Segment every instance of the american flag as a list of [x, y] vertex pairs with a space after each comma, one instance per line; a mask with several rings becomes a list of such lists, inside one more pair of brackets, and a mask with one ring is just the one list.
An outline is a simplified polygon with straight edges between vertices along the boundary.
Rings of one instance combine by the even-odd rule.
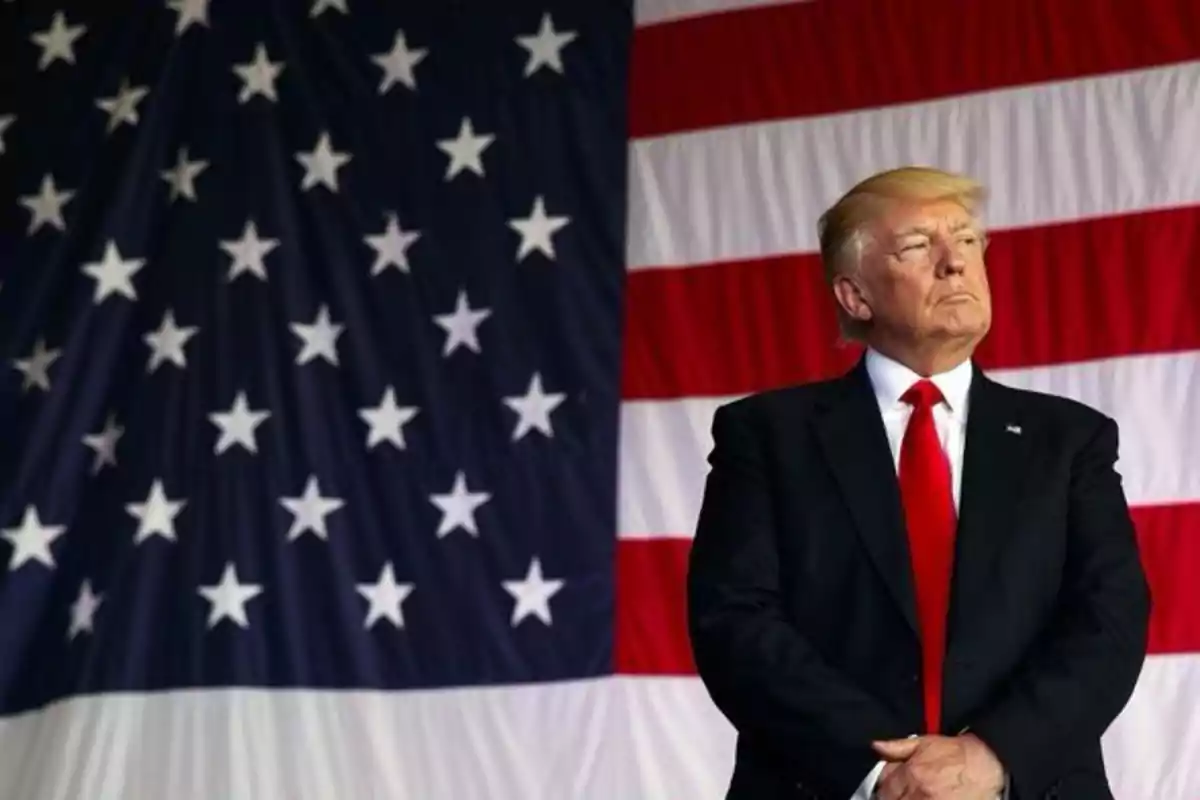
[[683, 570], [705, 476], [711, 414], [720, 403], [762, 388], [836, 374], [858, 355], [841, 347], [816, 258], [815, 217], [843, 190], [875, 169], [922, 162], [969, 172], [991, 188], [989, 260], [997, 317], [979, 360], [1004, 382], [1076, 397], [1113, 415], [1123, 427], [1121, 464], [1155, 598], [1150, 654], [1137, 692], [1104, 741], [1117, 798], [1193, 800], [1200, 787], [1200, 593], [1200, 316], [1200, 14], [1192, 0], [958, 1], [537, 0], [388, 3], [378, 0], [0, 2], [0, 319], [0, 560], [0, 796], [16, 798], [720, 798], [732, 764], [733, 733], [695, 678], [684, 627]]

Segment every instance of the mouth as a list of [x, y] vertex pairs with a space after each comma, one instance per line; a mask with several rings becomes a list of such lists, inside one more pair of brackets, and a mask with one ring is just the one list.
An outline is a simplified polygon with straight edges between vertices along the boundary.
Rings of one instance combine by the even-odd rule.
[[968, 292], [957, 292], [941, 298], [938, 302], [941, 303], [955, 303], [970, 302], [975, 300], [974, 295]]

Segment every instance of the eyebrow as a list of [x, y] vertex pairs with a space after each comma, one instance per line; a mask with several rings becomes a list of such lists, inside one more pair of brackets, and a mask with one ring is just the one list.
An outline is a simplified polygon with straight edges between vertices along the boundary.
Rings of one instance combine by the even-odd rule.
[[[936, 228], [925, 225], [914, 225], [896, 231], [893, 235], [897, 238], [910, 235], [917, 234], [932, 235]], [[962, 220], [951, 226], [949, 232], [953, 234], [966, 229], [974, 229], [977, 227], [976, 223], [970, 220]]]

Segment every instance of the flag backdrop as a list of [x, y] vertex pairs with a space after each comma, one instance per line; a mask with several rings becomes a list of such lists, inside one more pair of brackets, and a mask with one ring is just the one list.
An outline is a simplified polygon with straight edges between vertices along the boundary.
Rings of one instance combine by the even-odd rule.
[[0, 796], [7, 798], [720, 798], [732, 763], [733, 734], [695, 677], [684, 628], [684, 575], [716, 406], [753, 390], [836, 374], [858, 355], [840, 348], [816, 258], [815, 217], [843, 190], [872, 171], [911, 162], [964, 170], [988, 184], [996, 322], [979, 358], [1002, 382], [1076, 397], [1114, 416], [1123, 427], [1120, 463], [1154, 596], [1150, 655], [1136, 693], [1104, 742], [1119, 799], [1195, 800], [1200, 786], [1200, 318], [1200, 11], [1193, 1], [687, 0], [387, 3], [377, 0], [42, 2], [0, 2], [0, 559]]

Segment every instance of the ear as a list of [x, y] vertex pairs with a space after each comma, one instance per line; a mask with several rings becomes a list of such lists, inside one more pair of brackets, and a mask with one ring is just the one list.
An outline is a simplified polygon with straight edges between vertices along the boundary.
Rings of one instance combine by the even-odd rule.
[[833, 283], [833, 290], [837, 301], [847, 315], [854, 319], [864, 322], [869, 321], [873, 315], [869, 300], [861, 287], [851, 277], [842, 275], [836, 278]]

